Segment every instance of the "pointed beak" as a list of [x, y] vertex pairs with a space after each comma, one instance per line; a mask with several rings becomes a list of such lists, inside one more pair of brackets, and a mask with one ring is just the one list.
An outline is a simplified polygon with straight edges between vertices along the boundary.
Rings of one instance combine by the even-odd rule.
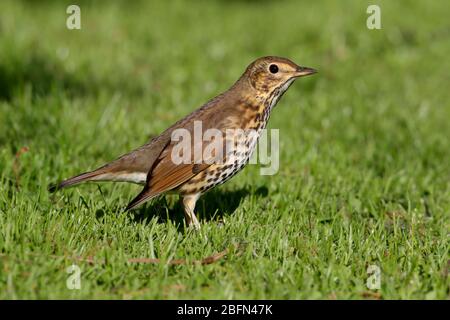
[[312, 68], [306, 67], [298, 67], [295, 73], [295, 77], [300, 77], [310, 75], [316, 73], [318, 71]]

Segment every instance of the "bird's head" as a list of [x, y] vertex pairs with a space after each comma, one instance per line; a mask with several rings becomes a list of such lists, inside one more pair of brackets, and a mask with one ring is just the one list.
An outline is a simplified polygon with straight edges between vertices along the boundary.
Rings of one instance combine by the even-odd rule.
[[317, 71], [314, 69], [306, 67], [302, 67], [285, 58], [271, 56], [260, 58], [251, 63], [244, 74], [249, 81], [252, 87], [262, 94], [268, 95], [276, 91], [282, 94], [292, 83], [296, 79], [300, 77], [316, 73]]

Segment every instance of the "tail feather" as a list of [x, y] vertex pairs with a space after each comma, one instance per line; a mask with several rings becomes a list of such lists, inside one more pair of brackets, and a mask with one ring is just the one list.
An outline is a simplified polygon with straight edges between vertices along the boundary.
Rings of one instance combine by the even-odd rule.
[[91, 180], [101, 174], [102, 174], [102, 172], [94, 171], [90, 171], [92, 172], [87, 172], [73, 177], [56, 184], [50, 184], [48, 187], [48, 192], [53, 193], [60, 189], [67, 187], [87, 181]]

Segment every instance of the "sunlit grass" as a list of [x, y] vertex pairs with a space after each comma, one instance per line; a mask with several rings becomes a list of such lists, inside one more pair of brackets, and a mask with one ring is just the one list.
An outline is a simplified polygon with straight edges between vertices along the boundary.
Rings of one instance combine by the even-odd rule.
[[[370, 31], [365, 26], [367, 2], [232, 1], [160, 2], [81, 2], [82, 30], [66, 30], [65, 2], [0, 2], [0, 298], [159, 298], [244, 298], [300, 299], [386, 298], [449, 298], [448, 274], [450, 190], [450, 136], [448, 15], [450, 7], [441, 2], [403, 2], [381, 1], [383, 30]], [[280, 171], [274, 176], [260, 176], [258, 166], [250, 166], [226, 184], [203, 196], [196, 209], [203, 225], [200, 233], [185, 231], [182, 212], [175, 195], [159, 199], [134, 212], [124, 214], [123, 209], [141, 187], [122, 184], [85, 185], [50, 195], [46, 189], [48, 184], [98, 166], [143, 143], [232, 84], [252, 60], [263, 55], [280, 55], [319, 70], [316, 76], [298, 80], [285, 95], [271, 116], [270, 127], [280, 129]], [[229, 248], [231, 254], [210, 265], [169, 265], [170, 259], [198, 260]], [[81, 290], [68, 290], [66, 268], [74, 263], [81, 268]], [[378, 265], [381, 270], [381, 290], [371, 290], [366, 287], [368, 265]], [[129, 258], [161, 258], [161, 264], [133, 264]], [[79, 260], [93, 258], [94, 264]], [[25, 146], [29, 151], [17, 154]]]

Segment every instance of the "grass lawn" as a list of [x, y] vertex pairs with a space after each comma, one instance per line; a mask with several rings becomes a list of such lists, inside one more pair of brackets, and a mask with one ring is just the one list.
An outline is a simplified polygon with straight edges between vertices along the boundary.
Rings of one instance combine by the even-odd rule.
[[[62, 298], [133, 299], [449, 299], [450, 159], [450, 41], [450, 6], [444, 1], [375, 1], [381, 6], [382, 30], [368, 30], [366, 25], [368, 1], [204, 1], [180, 2], [80, 1], [82, 30], [66, 29], [66, 1], [0, 1], [0, 299], [58, 299]], [[96, 167], [140, 145], [230, 86], [254, 58], [267, 55], [285, 56], [302, 65], [319, 69], [319, 74], [296, 81], [273, 111], [269, 127], [280, 130], [280, 170], [275, 176], [260, 176], [258, 165], [250, 165], [228, 183], [206, 194], [198, 201], [197, 212], [202, 224], [202, 232], [192, 232], [183, 227], [183, 213], [176, 196], [162, 197], [131, 213], [123, 213], [124, 208], [142, 187], [128, 184], [88, 184], [49, 195], [47, 184]], [[67, 268], [75, 263], [81, 270], [81, 289], [72, 291], [66, 287]], [[371, 264], [381, 269], [381, 289], [369, 289], [366, 285]], [[228, 249], [228, 255], [207, 266], [190, 263]], [[159, 258], [159, 263], [132, 263], [133, 258]], [[173, 265], [171, 259], [186, 259], [187, 264]]]

